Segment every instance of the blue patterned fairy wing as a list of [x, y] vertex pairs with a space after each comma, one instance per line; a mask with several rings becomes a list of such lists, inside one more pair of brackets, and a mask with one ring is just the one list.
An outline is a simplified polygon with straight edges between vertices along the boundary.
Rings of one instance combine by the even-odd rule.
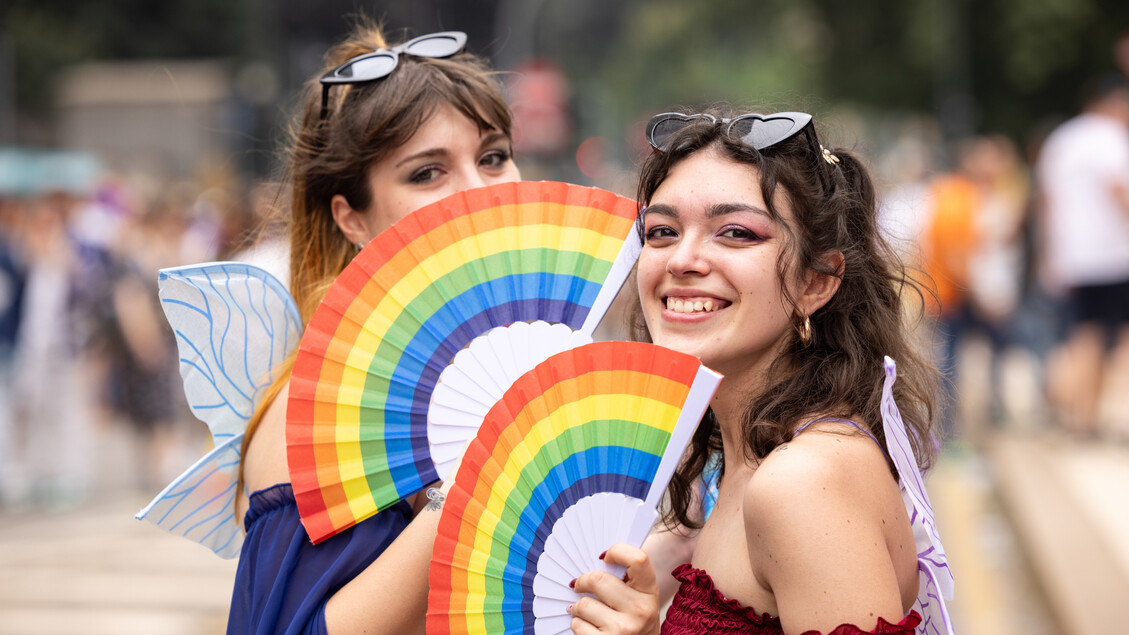
[[172, 482], [134, 517], [149, 521], [156, 526], [204, 545], [224, 559], [238, 556], [242, 543], [242, 535], [234, 514], [234, 505], [237, 488], [237, 476], [244, 434], [237, 434], [213, 449]]
[[896, 375], [896, 364], [891, 358], [886, 357], [882, 404], [882, 417], [888, 451], [899, 473], [903, 499], [912, 525], [918, 557], [920, 579], [918, 599], [913, 608], [922, 616], [922, 623], [915, 629], [922, 635], [952, 635], [953, 627], [944, 601], [953, 599], [954, 579], [937, 529], [933, 509], [924, 486], [924, 481], [906, 431], [904, 422], [894, 401], [892, 390]]
[[297, 308], [287, 289], [274, 276], [255, 266], [234, 262], [219, 262], [160, 270], [159, 279], [161, 305], [176, 337], [186, 398], [194, 415], [210, 427], [215, 448], [180, 476], [135, 516], [205, 545], [223, 557], [236, 557], [242, 544], [233, 506], [243, 434], [259, 397], [273, 379], [272, 370], [296, 348], [303, 328]]
[[271, 371], [297, 346], [302, 330], [298, 309], [286, 288], [270, 274], [255, 266], [234, 262], [218, 262], [161, 270], [159, 280], [161, 305], [176, 336], [186, 397], [194, 414], [209, 427], [218, 445], [231, 436], [243, 432], [253, 411], [256, 397], [272, 380]]

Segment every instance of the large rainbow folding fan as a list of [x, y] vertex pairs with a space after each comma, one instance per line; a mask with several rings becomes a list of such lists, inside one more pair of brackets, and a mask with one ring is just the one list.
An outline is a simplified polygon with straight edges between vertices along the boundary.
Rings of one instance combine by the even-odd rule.
[[465, 453], [444, 504], [429, 573], [427, 632], [432, 635], [453, 633], [569, 633], [568, 605], [579, 599], [568, 583], [585, 572], [601, 569], [622, 575], [622, 569], [605, 565], [597, 556], [617, 541], [640, 546], [656, 519], [656, 511], [670, 478], [722, 377], [702, 365], [695, 357], [650, 344], [633, 342], [598, 342], [563, 351], [521, 376], [492, 408]]
[[186, 398], [194, 415], [208, 425], [213, 437], [213, 449], [178, 477], [135, 516], [172, 533], [197, 541], [224, 558], [237, 557], [242, 547], [242, 532], [235, 517], [238, 469], [244, 432], [262, 391], [274, 380], [273, 369], [297, 347], [302, 328], [298, 309], [286, 288], [274, 276], [255, 266], [236, 262], [216, 262], [160, 270], [158, 280], [160, 301], [165, 314], [175, 334]]
[[630, 272], [641, 248], [633, 226], [638, 207], [630, 199], [599, 189], [554, 182], [516, 182], [463, 191], [408, 215], [370, 242], [338, 277], [312, 318], [301, 341], [291, 380], [287, 416], [287, 441], [290, 476], [304, 526], [315, 544], [441, 479], [429, 447], [428, 408], [440, 375], [460, 350], [492, 329], [534, 320], [563, 324], [590, 336]]

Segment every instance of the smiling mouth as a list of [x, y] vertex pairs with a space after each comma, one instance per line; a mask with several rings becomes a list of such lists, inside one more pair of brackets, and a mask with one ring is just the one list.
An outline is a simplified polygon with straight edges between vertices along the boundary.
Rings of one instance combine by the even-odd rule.
[[666, 309], [678, 313], [690, 314], [693, 313], [704, 313], [717, 311], [722, 309], [730, 304], [724, 301], [712, 299], [704, 299], [683, 298], [667, 297], [665, 300]]

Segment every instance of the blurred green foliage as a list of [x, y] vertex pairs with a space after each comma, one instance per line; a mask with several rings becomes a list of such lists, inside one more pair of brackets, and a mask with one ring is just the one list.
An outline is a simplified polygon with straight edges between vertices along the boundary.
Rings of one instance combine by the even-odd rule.
[[[513, 63], [530, 54], [550, 58], [562, 66], [574, 83], [573, 99], [580, 136], [622, 131], [657, 110], [722, 101], [770, 107], [780, 103], [818, 113], [842, 106], [882, 116], [934, 115], [948, 138], [979, 132], [1002, 132], [1021, 142], [1040, 123], [1074, 114], [1079, 86], [1097, 73], [1114, 69], [1112, 47], [1117, 36], [1129, 29], [1129, 3], [1124, 0], [580, 0], [415, 0], [411, 3], [373, 0], [322, 0], [308, 5], [299, 0], [203, 0], [155, 2], [148, 0], [8, 0], [0, 8], [0, 54], [6, 54], [15, 78], [14, 100], [21, 113], [48, 111], [59, 69], [86, 60], [157, 58], [223, 58], [250, 61], [268, 54], [275, 66], [293, 66], [299, 51], [320, 50], [343, 34], [357, 11], [391, 20], [386, 26], [422, 32], [435, 28], [457, 28], [494, 37], [476, 37], [480, 51]], [[291, 91], [300, 79], [291, 68], [277, 68]]]
[[[778, 102], [819, 112], [846, 105], [872, 112], [931, 113], [938, 117], [950, 138], [980, 132], [1002, 132], [1021, 142], [1042, 120], [1063, 118], [1076, 112], [1078, 89], [1094, 75], [1114, 70], [1113, 43], [1129, 26], [1129, 3], [1122, 0], [742, 0], [639, 0], [621, 4], [620, 31], [598, 64], [560, 49], [545, 54], [567, 65], [580, 93], [613, 93], [602, 100], [617, 110], [599, 114], [627, 120], [675, 105], [698, 107], [715, 100], [769, 107]], [[551, 29], [558, 21], [552, 13], [580, 10], [575, 3], [548, 3], [542, 29]], [[582, 2], [595, 16], [608, 10], [606, 2]]]

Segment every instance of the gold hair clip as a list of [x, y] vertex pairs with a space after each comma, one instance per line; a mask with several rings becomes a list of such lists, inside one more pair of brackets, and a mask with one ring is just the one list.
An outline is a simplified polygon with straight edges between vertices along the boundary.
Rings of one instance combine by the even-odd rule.
[[836, 164], [840, 163], [840, 159], [825, 148], [821, 144], [820, 147], [823, 158], [827, 163], [832, 164]]

